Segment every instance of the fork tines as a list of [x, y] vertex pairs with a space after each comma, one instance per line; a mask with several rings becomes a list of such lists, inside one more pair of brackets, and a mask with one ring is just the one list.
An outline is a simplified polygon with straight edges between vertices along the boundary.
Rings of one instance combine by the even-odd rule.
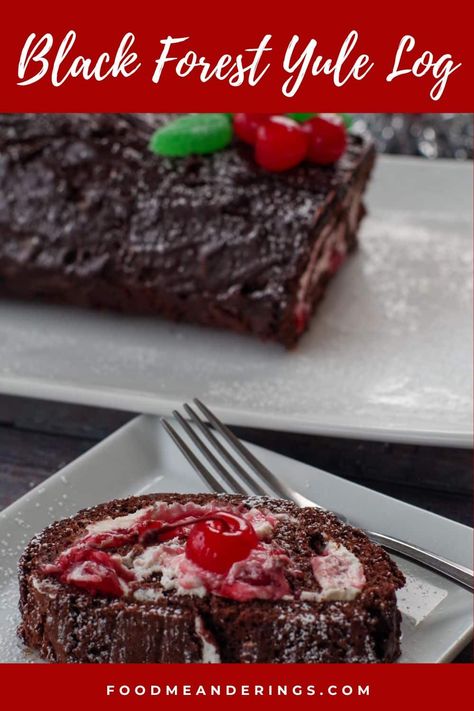
[[[287, 499], [292, 498], [290, 490], [271, 473], [209, 409], [198, 399], [193, 400], [198, 412], [186, 402], [183, 407], [188, 419], [175, 410], [173, 415], [195, 448], [191, 448], [179, 434], [169, 420], [162, 418], [161, 422], [167, 432], [192, 466], [210, 488], [217, 493], [237, 493], [245, 495], [249, 493], [261, 495], [274, 495]], [[210, 425], [218, 432], [218, 437], [211, 429]], [[210, 465], [213, 472], [203, 461]], [[197, 449], [201, 456], [196, 455]], [[233, 455], [238, 454], [239, 460]]]

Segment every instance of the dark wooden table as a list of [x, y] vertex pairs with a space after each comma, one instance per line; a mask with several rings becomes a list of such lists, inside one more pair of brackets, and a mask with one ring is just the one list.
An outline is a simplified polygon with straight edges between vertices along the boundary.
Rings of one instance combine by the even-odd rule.
[[[237, 434], [248, 440], [323, 469], [381, 492], [471, 526], [472, 522], [472, 450], [450, 448], [379, 443], [238, 428], [233, 428]], [[10, 397], [0, 395], [0, 510], [84, 452], [134, 416], [129, 413], [89, 407]], [[456, 662], [472, 662], [472, 649], [470, 645], [457, 657]]]

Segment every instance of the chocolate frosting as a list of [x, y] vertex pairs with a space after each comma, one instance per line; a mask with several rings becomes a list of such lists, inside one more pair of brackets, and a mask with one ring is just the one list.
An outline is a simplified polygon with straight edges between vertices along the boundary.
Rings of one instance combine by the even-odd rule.
[[255, 164], [249, 147], [239, 142], [213, 155], [173, 159], [158, 157], [149, 150], [148, 143], [154, 129], [169, 119], [169, 115], [63, 114], [0, 115], [0, 291], [27, 297], [45, 297], [86, 306], [99, 306], [140, 313], [150, 313], [253, 332], [291, 345], [298, 338], [292, 319], [299, 280], [306, 267], [319, 231], [358, 179], [364, 185], [373, 161], [373, 147], [363, 139], [351, 135], [346, 153], [335, 166], [323, 167], [306, 163], [283, 173], [268, 173]]

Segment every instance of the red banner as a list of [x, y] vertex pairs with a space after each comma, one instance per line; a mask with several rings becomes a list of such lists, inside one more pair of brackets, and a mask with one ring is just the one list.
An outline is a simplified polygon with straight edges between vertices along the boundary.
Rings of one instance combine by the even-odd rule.
[[197, 704], [204, 708], [224, 710], [241, 709], [244, 702], [249, 708], [296, 709], [346, 709], [355, 707], [368, 711], [414, 708], [446, 709], [467, 702], [472, 666], [392, 665], [309, 665], [300, 665], [199, 665], [4, 665], [0, 667], [4, 708], [28, 708], [37, 711], [65, 708], [69, 711], [84, 711], [88, 709], [157, 709], [195, 709]]
[[[446, 4], [440, 13], [434, 4], [359, 2], [318, 3], [312, 0], [284, 4], [266, 0], [148, 3], [125, 5], [82, 0], [78, 3], [10, 3], [0, 29], [0, 111], [114, 112], [195, 111], [333, 111], [456, 112], [472, 110], [472, 30], [468, 3]], [[250, 708], [330, 708], [393, 709], [418, 704], [437, 709], [465, 702], [471, 666], [365, 665], [206, 666], [90, 665], [32, 665], [4, 665], [0, 666], [4, 708], [87, 710], [91, 708], [194, 708], [198, 702], [206, 708], [233, 709], [248, 703]]]
[[409, 3], [403, 0], [395, 4], [342, 2], [321, 4], [308, 0], [285, 4], [264, 1], [244, 0], [232, 4], [214, 1], [146, 4], [127, 6], [83, 0], [78, 4], [13, 3], [10, 7], [8, 21], [3, 23], [0, 47], [1, 96], [0, 111], [10, 111], [273, 111], [280, 112], [307, 109], [322, 111], [469, 111], [472, 106], [472, 91], [467, 90], [473, 74], [472, 37], [467, 3], [465, 17], [461, 2], [454, 7], [446, 5], [442, 13], [435, 12], [435, 5]]

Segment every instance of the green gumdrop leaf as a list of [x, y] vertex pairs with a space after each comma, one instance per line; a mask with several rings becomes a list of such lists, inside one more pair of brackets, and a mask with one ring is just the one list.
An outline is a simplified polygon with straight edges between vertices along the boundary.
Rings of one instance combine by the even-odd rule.
[[227, 114], [219, 113], [211, 114], [196, 114], [179, 117], [157, 130], [153, 135], [150, 142], [150, 149], [158, 155], [172, 157], [182, 157], [194, 154], [206, 154], [215, 152], [226, 147], [232, 141], [232, 126]]
[[287, 113], [286, 116], [298, 122], [305, 122], [305, 121], [310, 119], [317, 115], [316, 113]]
[[338, 115], [341, 117], [345, 125], [346, 129], [350, 129], [352, 125], [353, 121], [352, 117], [350, 114], [346, 113], [339, 113]]

